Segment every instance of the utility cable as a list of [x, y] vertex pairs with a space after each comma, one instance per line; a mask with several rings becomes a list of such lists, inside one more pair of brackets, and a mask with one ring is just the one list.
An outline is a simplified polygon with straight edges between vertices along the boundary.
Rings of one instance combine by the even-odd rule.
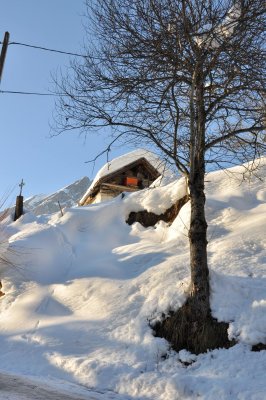
[[67, 96], [63, 94], [44, 93], [36, 92], [31, 92], [15, 91], [4, 90], [0, 90], [0, 94], [13, 94], [30, 95], [47, 96]]
[[[81, 54], [69, 52], [53, 49], [48, 48], [40, 46], [37, 46], [19, 42], [9, 42], [8, 45], [16, 45], [37, 49], [56, 53], [69, 55], [73, 56], [86, 58], [86, 56]], [[46, 96], [68, 96], [65, 94], [58, 94], [48, 93], [32, 92], [16, 91], [4, 90], [0, 90], [0, 94], [12, 94], [25, 95]], [[0, 41], [0, 45], [4, 43]]]
[[[17, 45], [31, 48], [38, 49], [46, 51], [52, 52], [69, 55], [73, 56], [86, 58], [86, 56], [81, 54], [69, 52], [53, 49], [47, 48], [45, 47], [32, 45], [18, 42], [9, 42], [8, 46], [9, 45]], [[0, 42], [1, 45], [4, 42]]]
[[[0, 94], [11, 94], [28, 95], [45, 96], [49, 96], [68, 97], [73, 97], [72, 95], [65, 93], [48, 93], [34, 92], [16, 91], [4, 90], [0, 90]], [[75, 96], [75, 97], [80, 99], [85, 98], [86, 100], [87, 96], [85, 95], [81, 95], [83, 96]]]

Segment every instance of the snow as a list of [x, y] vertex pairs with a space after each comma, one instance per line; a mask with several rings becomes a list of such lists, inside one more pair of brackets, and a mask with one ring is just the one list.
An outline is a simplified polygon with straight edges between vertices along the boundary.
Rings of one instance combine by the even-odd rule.
[[15, 222], [7, 218], [2, 235], [9, 244], [3, 247], [4, 254], [13, 262], [13, 266], [2, 265], [1, 278], [6, 295], [0, 299], [1, 322], [0, 331], [0, 363], [2, 372], [41, 382], [59, 388], [64, 386], [70, 393], [71, 387], [81, 394], [101, 393], [104, 398], [140, 400], [155, 399], [171, 400], [178, 399], [263, 400], [266, 396], [265, 370], [266, 366], [266, 351], [251, 352], [251, 344], [266, 343], [266, 239], [265, 235], [266, 195], [265, 182], [266, 159], [260, 159], [260, 169], [255, 173], [264, 180], [246, 176], [244, 167], [236, 167], [227, 171], [212, 172], [206, 176], [208, 235], [212, 314], [219, 320], [229, 322], [229, 335], [239, 343], [230, 349], [219, 349], [197, 356], [183, 350], [178, 353], [170, 350], [167, 341], [154, 337], [149, 325], [162, 318], [162, 314], [183, 305], [190, 278], [188, 235], [190, 204], [186, 204], [172, 225], [160, 222], [156, 226], [145, 229], [138, 222], [129, 227], [125, 221], [131, 211], [147, 210], [160, 214], [187, 192], [184, 178], [120, 197], [108, 202], [77, 208], [66, 208], [63, 218], [60, 213], [38, 216], [28, 213]]
[[214, 49], [220, 47], [224, 39], [232, 37], [241, 17], [241, 9], [240, 5], [236, 3], [229, 9], [223, 21], [215, 28], [211, 23], [205, 24], [202, 28], [198, 30], [197, 34], [194, 38], [195, 42], [201, 47], [203, 45]]
[[37, 204], [41, 202], [45, 199], [46, 195], [45, 194], [42, 194], [38, 195], [32, 196], [28, 198], [25, 200], [27, 203], [28, 207], [32, 207], [32, 208]]
[[36, 215], [51, 214], [59, 211], [59, 202], [61, 207], [61, 208], [68, 207], [72, 207], [76, 205], [86, 189], [91, 182], [88, 177], [84, 177], [80, 179], [50, 195], [37, 195], [25, 200], [24, 203], [24, 209], [33, 213]]

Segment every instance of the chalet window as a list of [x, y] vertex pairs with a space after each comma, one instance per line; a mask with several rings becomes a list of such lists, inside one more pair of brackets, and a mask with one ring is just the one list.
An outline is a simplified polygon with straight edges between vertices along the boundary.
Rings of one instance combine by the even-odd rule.
[[138, 178], [134, 177], [128, 177], [128, 175], [125, 179], [125, 185], [128, 186], [136, 186], [137, 188], [138, 184]]

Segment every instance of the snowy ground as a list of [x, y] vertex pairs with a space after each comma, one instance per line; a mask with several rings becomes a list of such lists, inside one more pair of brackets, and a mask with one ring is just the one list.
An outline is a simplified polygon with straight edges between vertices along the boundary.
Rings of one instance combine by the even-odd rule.
[[[149, 324], [161, 317], [162, 312], [178, 307], [185, 301], [185, 292], [189, 283], [189, 254], [187, 232], [189, 221], [189, 204], [185, 205], [171, 227], [161, 222], [154, 228], [145, 229], [138, 223], [130, 227], [124, 222], [129, 212], [144, 209], [160, 213], [185, 193], [184, 180], [173, 182], [162, 188], [155, 188], [117, 198], [111, 202], [65, 210], [64, 216], [57, 215], [36, 217], [29, 213], [14, 223], [7, 221], [5, 230], [2, 234], [2, 254], [9, 245], [6, 254], [15, 266], [2, 268], [1, 278], [6, 295], [0, 299], [1, 322], [0, 333], [1, 352], [0, 357], [0, 371], [46, 382], [71, 391], [71, 385], [84, 396], [84, 390], [93, 390], [104, 398], [149, 400], [154, 399], [173, 400], [182, 399], [259, 400], [266, 399], [266, 351], [251, 352], [251, 345], [259, 342], [266, 343], [266, 196], [265, 181], [246, 177], [241, 184], [244, 168], [238, 167], [227, 172], [214, 172], [206, 176], [207, 198], [207, 216], [209, 228], [209, 261], [211, 277], [211, 303], [213, 315], [220, 320], [229, 322], [229, 336], [238, 340], [237, 345], [228, 350], [220, 349], [196, 356], [184, 351], [177, 353], [170, 351], [166, 341], [153, 336]], [[265, 159], [260, 169], [259, 175], [265, 179], [266, 173]], [[0, 399], [8, 399], [3, 392], [0, 387]], [[194, 361], [186, 368], [183, 361]], [[90, 399], [91, 392], [85, 392], [85, 398]]]

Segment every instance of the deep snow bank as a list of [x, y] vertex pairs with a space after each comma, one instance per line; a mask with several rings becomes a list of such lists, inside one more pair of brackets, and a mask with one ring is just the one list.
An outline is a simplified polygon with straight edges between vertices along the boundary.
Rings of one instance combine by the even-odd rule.
[[[14, 268], [5, 267], [2, 274], [6, 295], [1, 301], [1, 317], [0, 338], [1, 346], [0, 363], [3, 370], [46, 378], [61, 379], [116, 393], [117, 398], [130, 399], [214, 399], [219, 398], [263, 399], [266, 391], [265, 378], [266, 352], [252, 353], [249, 346], [260, 341], [266, 344], [266, 245], [265, 232], [266, 198], [264, 182], [253, 178], [240, 184], [236, 177], [242, 176], [241, 166], [226, 174], [220, 171], [207, 175], [207, 216], [209, 228], [209, 261], [211, 273], [211, 303], [214, 317], [230, 322], [229, 334], [240, 342], [231, 350], [217, 350], [195, 357], [182, 350], [179, 354], [169, 351], [167, 343], [162, 339], [153, 337], [148, 321], [158, 318], [170, 308], [178, 308], [184, 301], [189, 281], [189, 253], [187, 236], [189, 223], [189, 204], [185, 205], [171, 227], [159, 222], [156, 227], [145, 229], [137, 223], [130, 227], [125, 222], [130, 211], [148, 210], [160, 214], [185, 193], [184, 179], [165, 186], [127, 195], [109, 202], [81, 208], [67, 209], [63, 218], [58, 215], [36, 217], [28, 213], [15, 223], [6, 224], [5, 234], [11, 245]], [[191, 360], [196, 361], [187, 369], [180, 361]], [[265, 165], [260, 168], [260, 175], [265, 177]]]

